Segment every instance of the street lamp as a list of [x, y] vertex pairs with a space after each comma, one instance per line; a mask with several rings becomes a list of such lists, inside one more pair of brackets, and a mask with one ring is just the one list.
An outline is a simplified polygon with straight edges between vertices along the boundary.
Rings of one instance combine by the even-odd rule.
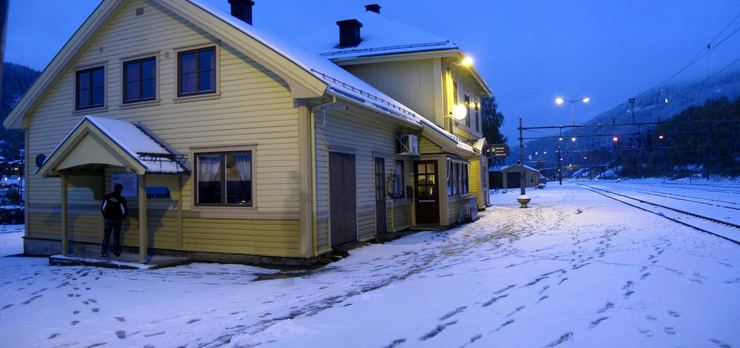
[[574, 107], [575, 103], [580, 102], [586, 104], [590, 102], [590, 97], [587, 97], [587, 96], [580, 99], [565, 99], [561, 97], [559, 97], [555, 98], [555, 103], [558, 105], [562, 105], [567, 102], [571, 104], [571, 112], [573, 120], [573, 125], [575, 125], [576, 124], [575, 119]]

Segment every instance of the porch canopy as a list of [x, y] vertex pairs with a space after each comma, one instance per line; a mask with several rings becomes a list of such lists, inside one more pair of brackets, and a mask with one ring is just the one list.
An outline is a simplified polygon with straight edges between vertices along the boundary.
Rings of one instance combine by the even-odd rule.
[[177, 174], [188, 172], [184, 157], [178, 154], [150, 131], [141, 125], [115, 119], [91, 116], [85, 116], [58, 145], [36, 172], [43, 177], [61, 177], [62, 203], [61, 215], [62, 231], [62, 253], [66, 255], [68, 251], [68, 200], [67, 193], [69, 185], [68, 176], [73, 174], [100, 170], [106, 167], [123, 167], [137, 174], [139, 215], [139, 248], [140, 262], [144, 263], [147, 259], [147, 217], [146, 174]]

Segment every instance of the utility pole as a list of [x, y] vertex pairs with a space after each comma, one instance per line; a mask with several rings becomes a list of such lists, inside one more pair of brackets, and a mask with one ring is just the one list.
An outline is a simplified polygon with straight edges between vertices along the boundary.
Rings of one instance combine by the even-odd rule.
[[559, 185], [562, 185], [562, 158], [560, 145], [558, 145], [556, 152], [558, 164], [557, 170], [557, 174], [559, 182]]
[[636, 122], [635, 111], [635, 104], [636, 100], [633, 96], [632, 98], [629, 98], [629, 102], [631, 105], [632, 122], [634, 123]]
[[523, 117], [520, 117], [519, 122], [519, 146], [520, 144], [519, 153], [520, 175], [520, 190], [521, 195], [525, 195], [525, 183], [526, 185], [525, 175], [526, 173], [524, 169], [524, 165], [523, 161], [524, 157], [524, 144], [523, 129], [524, 131], [523, 124]]

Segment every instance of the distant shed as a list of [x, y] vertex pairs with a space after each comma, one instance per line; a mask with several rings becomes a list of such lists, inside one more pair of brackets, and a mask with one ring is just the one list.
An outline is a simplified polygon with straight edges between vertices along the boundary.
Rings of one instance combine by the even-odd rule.
[[489, 172], [489, 177], [490, 187], [499, 189], [508, 188], [520, 188], [520, 178], [522, 171], [522, 167], [525, 174], [525, 183], [526, 187], [536, 187], [540, 182], [540, 171], [527, 165], [511, 164]]

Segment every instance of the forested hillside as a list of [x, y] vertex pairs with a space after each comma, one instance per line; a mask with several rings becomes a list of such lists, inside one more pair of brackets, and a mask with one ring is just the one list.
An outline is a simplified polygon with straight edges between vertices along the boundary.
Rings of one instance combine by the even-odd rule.
[[[2, 83], [2, 92], [0, 96], [0, 119], [4, 120], [20, 98], [32, 84], [41, 72], [24, 66], [5, 62]], [[0, 156], [9, 159], [14, 159], [18, 157], [19, 151], [23, 145], [23, 132], [20, 130], [8, 130], [0, 124]]]

